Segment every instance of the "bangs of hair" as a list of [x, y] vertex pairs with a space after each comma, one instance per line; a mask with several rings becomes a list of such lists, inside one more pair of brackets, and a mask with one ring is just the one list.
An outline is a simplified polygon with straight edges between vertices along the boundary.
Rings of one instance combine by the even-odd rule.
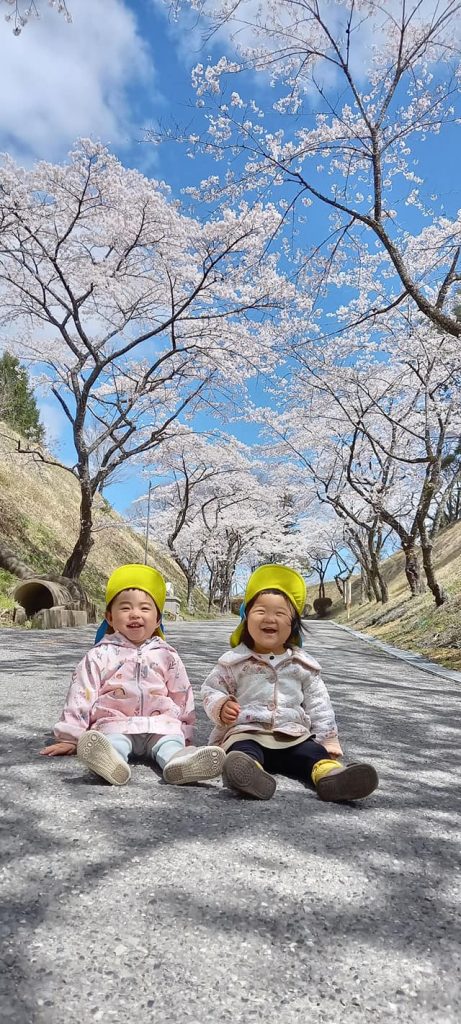
[[142, 588], [134, 587], [126, 587], [112, 598], [112, 599], [106, 607], [106, 613], [110, 611], [112, 606], [114, 602], [122, 593], [135, 591], [136, 590], [140, 590], [148, 596], [150, 597], [153, 602], [159, 616], [160, 616], [160, 612], [158, 607], [153, 597], [147, 591], [143, 591]]
[[245, 612], [245, 617], [242, 634], [240, 642], [245, 644], [248, 648], [253, 649], [254, 642], [249, 632], [247, 619], [248, 613], [258, 598], [264, 594], [275, 594], [284, 597], [288, 603], [292, 611], [291, 631], [290, 635], [284, 644], [285, 648], [293, 644], [299, 646], [304, 632], [301, 617], [299, 613], [285, 593], [275, 588], [268, 588], [260, 592], [252, 598], [246, 607]]

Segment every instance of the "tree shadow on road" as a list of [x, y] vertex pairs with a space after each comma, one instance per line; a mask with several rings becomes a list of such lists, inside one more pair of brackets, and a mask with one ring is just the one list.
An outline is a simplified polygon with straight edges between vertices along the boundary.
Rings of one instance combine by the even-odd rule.
[[[55, 679], [33, 725], [19, 695], [2, 719], [3, 807], [0, 870], [9, 883], [2, 902], [1, 933], [6, 969], [3, 975], [4, 1020], [20, 1024], [35, 1024], [45, 1018], [46, 1008], [37, 1008], [36, 985], [46, 1001], [46, 970], [50, 970], [50, 985], [65, 984], [77, 993], [77, 976], [68, 935], [69, 920], [85, 941], [81, 970], [97, 955], [101, 913], [111, 941], [124, 941], [145, 903], [154, 921], [201, 932], [202, 942], [266, 943], [276, 950], [288, 971], [293, 957], [315, 972], [334, 941], [341, 949], [350, 942], [383, 960], [424, 956], [429, 948], [436, 969], [444, 970], [449, 943], [455, 941], [454, 895], [459, 865], [459, 839], [453, 831], [453, 814], [459, 802], [459, 785], [450, 766], [458, 763], [459, 735], [453, 713], [457, 688], [411, 669], [393, 672], [393, 661], [376, 653], [365, 662], [358, 649], [344, 651], [342, 644], [327, 657], [325, 674], [351, 758], [372, 760], [381, 772], [381, 787], [369, 800], [349, 806], [320, 803], [313, 792], [294, 780], [279, 779], [275, 797], [266, 804], [238, 798], [214, 783], [207, 786], [167, 787], [148, 765], [134, 765], [131, 785], [118, 789], [102, 785], [73, 758], [47, 760], [36, 755], [47, 720], [51, 723], [61, 708], [68, 651], [53, 659]], [[180, 651], [197, 689], [212, 662], [204, 641], [196, 642], [191, 634], [192, 654], [185, 642]], [[268, 999], [276, 1005], [281, 983], [279, 973], [261, 968]], [[199, 708], [197, 742], [205, 742], [211, 727]], [[46, 936], [59, 955], [54, 965], [46, 948]], [[147, 940], [134, 928], [139, 945]], [[114, 979], [114, 998], [120, 992]]]

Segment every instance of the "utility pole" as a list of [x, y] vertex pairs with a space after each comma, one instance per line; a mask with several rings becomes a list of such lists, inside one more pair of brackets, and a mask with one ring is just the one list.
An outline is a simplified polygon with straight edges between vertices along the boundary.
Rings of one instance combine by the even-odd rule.
[[147, 515], [146, 528], [145, 539], [145, 543], [144, 564], [147, 564], [148, 546], [149, 539], [150, 519], [150, 514], [151, 494], [152, 484], [150, 480], [149, 483], [148, 494]]

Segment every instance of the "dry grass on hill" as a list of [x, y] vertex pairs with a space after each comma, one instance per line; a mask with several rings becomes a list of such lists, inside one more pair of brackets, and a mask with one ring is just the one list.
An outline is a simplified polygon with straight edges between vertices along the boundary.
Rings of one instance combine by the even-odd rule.
[[[349, 621], [334, 581], [326, 585], [326, 593], [334, 602], [332, 617], [339, 622], [343, 622], [360, 631], [366, 632], [387, 643], [423, 654], [427, 658], [453, 669], [461, 670], [461, 523], [456, 523], [439, 534], [434, 543], [434, 562], [436, 566], [438, 579], [449, 595], [449, 601], [440, 608], [436, 608], [430, 591], [411, 599], [404, 571], [404, 558], [401, 552], [396, 553], [383, 563], [385, 577], [389, 586], [389, 603], [383, 606], [375, 602], [359, 605], [360, 591], [360, 580], [353, 577], [351, 614]], [[310, 585], [308, 600], [311, 605], [317, 593], [317, 588]]]
[[[77, 481], [68, 473], [57, 466], [40, 464], [27, 456], [22, 456], [14, 452], [15, 436], [9, 428], [0, 423], [0, 537], [14, 550], [15, 554], [41, 573], [48, 571], [60, 572], [72, 548], [78, 533], [79, 511], [79, 489]], [[144, 541], [101, 496], [97, 496], [95, 542], [82, 577], [82, 583], [91, 597], [103, 606], [105, 585], [109, 575], [117, 566], [127, 562], [144, 562]], [[169, 555], [154, 544], [149, 544], [149, 560], [174, 586], [175, 592], [184, 602], [186, 591], [184, 576]], [[11, 591], [18, 579], [0, 569], [0, 610], [13, 607]], [[206, 613], [206, 599], [199, 590], [194, 595], [196, 608], [199, 614]]]

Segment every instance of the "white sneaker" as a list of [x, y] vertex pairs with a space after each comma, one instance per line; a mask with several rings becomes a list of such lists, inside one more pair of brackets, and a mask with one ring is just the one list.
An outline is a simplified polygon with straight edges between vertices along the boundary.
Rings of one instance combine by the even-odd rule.
[[174, 755], [164, 768], [163, 773], [163, 778], [168, 784], [179, 785], [203, 781], [217, 777], [221, 775], [226, 756], [224, 751], [219, 746], [208, 746], [195, 749], [189, 753], [186, 749]]
[[77, 745], [77, 757], [85, 766], [111, 784], [120, 786], [126, 784], [131, 776], [131, 771], [128, 765], [104, 735], [94, 730], [90, 730], [84, 733], [80, 738]]

